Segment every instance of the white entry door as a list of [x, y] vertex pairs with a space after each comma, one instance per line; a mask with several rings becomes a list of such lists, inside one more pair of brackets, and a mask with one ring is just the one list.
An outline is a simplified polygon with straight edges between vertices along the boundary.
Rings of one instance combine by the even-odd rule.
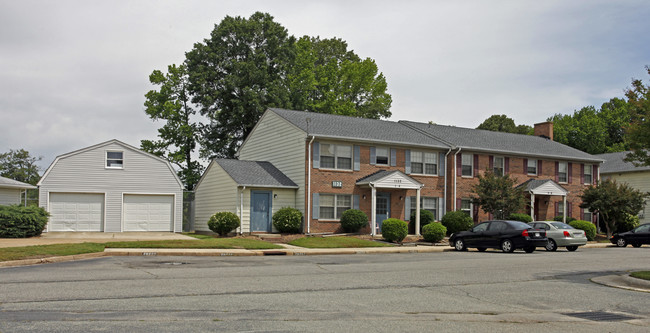
[[74, 193], [50, 193], [49, 202], [51, 215], [49, 220], [48, 231], [102, 231], [104, 210], [104, 194]]
[[173, 209], [174, 195], [141, 195], [125, 194], [123, 202], [124, 231], [173, 231]]

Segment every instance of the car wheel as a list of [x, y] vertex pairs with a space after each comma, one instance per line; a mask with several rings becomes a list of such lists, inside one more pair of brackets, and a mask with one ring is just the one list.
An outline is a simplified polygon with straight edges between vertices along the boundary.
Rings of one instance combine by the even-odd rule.
[[514, 250], [514, 245], [511, 240], [507, 239], [501, 242], [501, 250], [506, 253], [512, 253]]
[[454, 243], [454, 246], [457, 251], [466, 251], [467, 249], [463, 239], [456, 239]]
[[535, 247], [531, 246], [532, 247], [528, 247], [524, 249], [526, 253], [531, 253], [535, 251]]
[[476, 249], [480, 252], [485, 252], [486, 250], [486, 248], [484, 247], [479, 247]]
[[640, 243], [632, 243], [632, 245], [633, 247], [638, 248], [642, 246], [642, 244]]
[[626, 247], [627, 245], [627, 243], [625, 239], [623, 238], [619, 238], [616, 243], [617, 246], [620, 247]]
[[557, 246], [556, 242], [552, 239], [548, 239], [547, 244], [546, 242], [545, 249], [548, 251], [555, 251], [557, 250]]
[[566, 247], [568, 251], [576, 251], [578, 248], [578, 246], [570, 246]]

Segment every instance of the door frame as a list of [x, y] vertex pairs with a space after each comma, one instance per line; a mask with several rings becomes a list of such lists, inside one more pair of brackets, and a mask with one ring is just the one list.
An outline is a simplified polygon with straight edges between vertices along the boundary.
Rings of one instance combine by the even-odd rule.
[[387, 199], [387, 208], [386, 219], [390, 218], [391, 214], [391, 193], [389, 192], [378, 192], [376, 193], [375, 202], [375, 225], [378, 230], [378, 234], [382, 233], [381, 232], [381, 227], [383, 220], [381, 222], [379, 219], [379, 214], [376, 214], [377, 207], [376, 203], [377, 199], [378, 198], [382, 197]]
[[[272, 232], [272, 191], [260, 190], [251, 190], [250, 204], [249, 211], [249, 232]], [[268, 221], [267, 230], [252, 230], [253, 224], [253, 216], [254, 198], [255, 194], [266, 194], [268, 197]]]

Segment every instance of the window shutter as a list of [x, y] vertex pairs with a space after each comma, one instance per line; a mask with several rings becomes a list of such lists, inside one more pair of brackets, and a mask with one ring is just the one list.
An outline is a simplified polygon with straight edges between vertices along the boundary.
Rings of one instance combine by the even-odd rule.
[[595, 185], [597, 184], [598, 166], [599, 165], [593, 165], [592, 172], [592, 177], [593, 185]]
[[[584, 184], [585, 180], [585, 166], [584, 164], [580, 164], [580, 184]], [[581, 214], [581, 220], [583, 219]]]
[[475, 204], [472, 204], [472, 210], [473, 220], [474, 222], [478, 222], [479, 208], [479, 206]]
[[376, 148], [374, 147], [370, 147], [370, 163], [371, 165], [375, 165], [376, 163]]
[[440, 221], [444, 215], [444, 199], [440, 197], [437, 198], [438, 206], [438, 216], [436, 217], [438, 221]]
[[319, 219], [319, 193], [313, 193], [312, 208], [312, 218], [315, 219]]
[[462, 200], [461, 198], [457, 198], [456, 201], [456, 210], [461, 210]]
[[554, 217], [559, 216], [559, 202], [555, 202], [554, 205]]
[[559, 162], [556, 161], [555, 164], [555, 182], [559, 182]]
[[406, 196], [405, 199], [405, 215], [404, 219], [405, 221], [409, 221], [410, 219], [411, 211], [411, 198], [410, 196]]
[[360, 201], [359, 195], [354, 194], [352, 200], [353, 198], [353, 209], [359, 209], [359, 199]]
[[568, 173], [567, 180], [569, 184], [572, 183], [572, 163], [568, 163], [567, 172]]
[[509, 172], [509, 161], [510, 161], [509, 157], [505, 157], [504, 160], [504, 174], [508, 174]]
[[538, 160], [537, 167], [537, 176], [542, 175], [542, 160]]
[[406, 151], [405, 149], [405, 172], [406, 174], [410, 174], [411, 172], [411, 168], [410, 153], [411, 151], [407, 149]]
[[528, 159], [524, 158], [523, 161], [523, 174], [526, 175], [528, 174]]
[[390, 166], [396, 166], [396, 149], [392, 149], [391, 147], [390, 152]]
[[319, 142], [314, 142], [313, 145], [313, 152], [312, 150], [313, 156], [312, 158], [313, 162], [313, 168], [320, 168], [320, 146]]
[[571, 203], [567, 201], [566, 213], [567, 219], [572, 216], [572, 205]]
[[355, 145], [353, 149], [354, 159], [353, 171], [359, 171], [360, 169], [360, 147], [356, 145]]
[[478, 154], [474, 154], [473, 156], [474, 164], [473, 162], [474, 166], [473, 166], [474, 168], [473, 177], [477, 177], [478, 175], [479, 165], [479, 156]]
[[438, 169], [439, 167], [438, 175], [444, 175], [445, 173], [445, 154], [443, 153], [439, 153]]
[[461, 154], [457, 154], [456, 166], [457, 176], [461, 176], [462, 174], [462, 152]]
[[584, 220], [584, 208], [580, 208], [580, 220]]
[[493, 171], [494, 167], [494, 157], [493, 155], [489, 155], [489, 170]]

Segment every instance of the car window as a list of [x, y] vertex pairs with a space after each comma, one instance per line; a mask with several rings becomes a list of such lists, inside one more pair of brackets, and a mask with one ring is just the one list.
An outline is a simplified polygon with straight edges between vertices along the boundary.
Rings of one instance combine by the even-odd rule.
[[508, 229], [508, 225], [506, 223], [502, 222], [492, 222], [490, 225], [489, 230], [492, 231], [501, 231], [506, 230]]
[[550, 224], [554, 226], [555, 228], [560, 229], [574, 229], [573, 227], [567, 224], [560, 222], [551, 222]]
[[482, 223], [476, 226], [471, 230], [474, 232], [479, 232], [487, 230], [488, 226], [491, 223]]
[[650, 224], [645, 224], [647, 225], [642, 225], [636, 228], [635, 231], [636, 232], [649, 232], [650, 230]]
[[536, 228], [538, 229], [549, 230], [551, 229], [549, 225], [545, 223], [537, 223]]
[[517, 221], [508, 221], [507, 225], [508, 224], [512, 227], [517, 230], [522, 230], [531, 228], [532, 227], [528, 224], [523, 222]]

